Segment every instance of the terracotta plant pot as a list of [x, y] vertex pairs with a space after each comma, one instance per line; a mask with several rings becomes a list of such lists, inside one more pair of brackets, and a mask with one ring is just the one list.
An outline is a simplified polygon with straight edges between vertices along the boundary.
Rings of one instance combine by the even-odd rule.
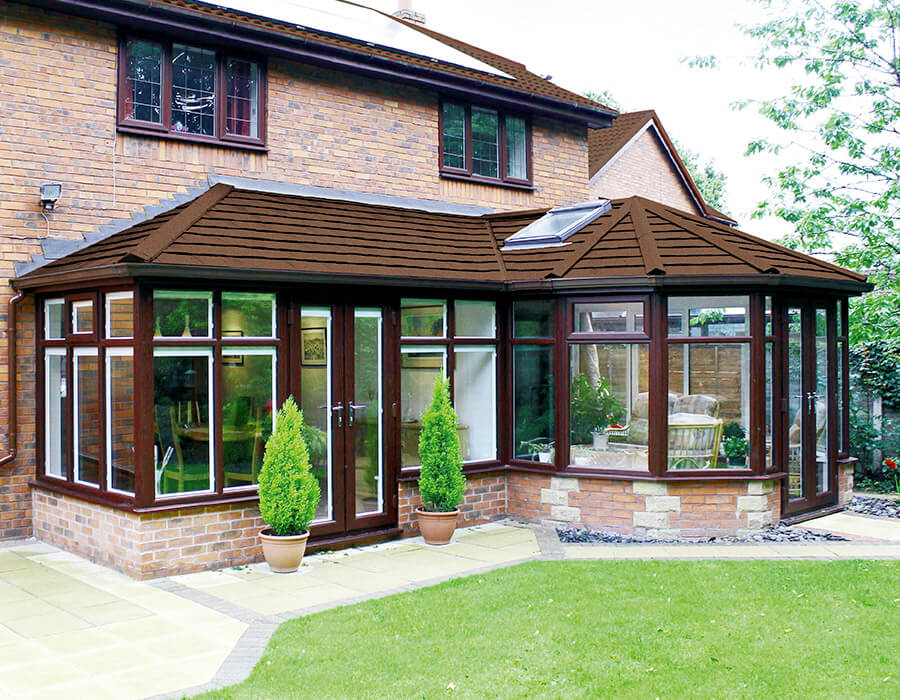
[[456, 528], [459, 509], [449, 512], [427, 512], [420, 507], [416, 510], [419, 528], [427, 544], [434, 545], [448, 545]]
[[270, 527], [259, 532], [265, 559], [272, 571], [278, 573], [291, 573], [297, 571], [304, 555], [307, 542], [309, 536], [309, 532], [293, 536], [279, 536], [272, 534]]

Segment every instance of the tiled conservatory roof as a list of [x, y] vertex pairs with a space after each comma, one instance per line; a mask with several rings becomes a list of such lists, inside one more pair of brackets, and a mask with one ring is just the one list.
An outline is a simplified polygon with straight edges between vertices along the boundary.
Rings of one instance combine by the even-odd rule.
[[502, 285], [557, 280], [667, 279], [690, 276], [719, 278], [720, 282], [755, 276], [805, 278], [859, 292], [868, 288], [863, 276], [709, 220], [639, 197], [613, 201], [610, 211], [571, 235], [564, 245], [519, 249], [503, 249], [504, 240], [545, 214], [547, 210], [481, 214], [455, 213], [447, 208], [419, 207], [386, 197], [379, 202], [306, 196], [220, 182], [189, 202], [36, 269], [16, 279], [17, 288], [34, 288], [60, 281], [105, 276], [130, 276], [203, 269], [236, 275], [241, 273], [304, 280], [313, 276], [335, 282], [348, 275], [377, 281], [400, 280]]

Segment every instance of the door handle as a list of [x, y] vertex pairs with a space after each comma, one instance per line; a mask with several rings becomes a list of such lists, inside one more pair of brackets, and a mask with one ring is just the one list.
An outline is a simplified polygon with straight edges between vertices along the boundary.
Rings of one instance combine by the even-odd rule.
[[343, 425], [344, 407], [341, 401], [336, 405], [331, 407], [331, 410], [334, 415], [336, 415], [337, 421], [337, 427], [342, 429]]
[[808, 410], [809, 413], [813, 413], [815, 410], [815, 403], [817, 399], [824, 398], [823, 396], [815, 392], [809, 392], [806, 397], [807, 398]]
[[362, 405], [358, 404], [350, 403], [349, 406], [349, 413], [348, 422], [349, 426], [353, 426], [355, 422], [355, 414], [356, 410], [363, 410], [367, 409], [367, 405], [363, 404]]

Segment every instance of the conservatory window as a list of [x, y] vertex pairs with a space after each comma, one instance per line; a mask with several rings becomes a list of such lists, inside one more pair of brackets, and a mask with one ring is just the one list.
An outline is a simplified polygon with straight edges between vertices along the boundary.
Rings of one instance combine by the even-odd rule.
[[108, 480], [107, 487], [112, 491], [133, 494], [135, 481], [134, 424], [134, 362], [132, 348], [116, 348], [106, 349], [106, 459], [108, 467]]
[[637, 333], [644, 334], [644, 302], [602, 302], [600, 303], [574, 303], [573, 332], [578, 333], [610, 334], [615, 333]]
[[65, 299], [49, 299], [44, 302], [44, 340], [60, 340], [65, 338]]
[[417, 345], [401, 347], [401, 467], [405, 468], [419, 465], [421, 461], [419, 457], [418, 441], [422, 428], [422, 416], [432, 403], [435, 382], [438, 377], [446, 376], [446, 346], [437, 346]]
[[106, 338], [129, 338], [133, 337], [134, 320], [133, 315], [133, 292], [117, 292], [106, 294]]
[[97, 348], [75, 348], [73, 355], [74, 395], [73, 400], [74, 423], [73, 427], [74, 441], [74, 478], [76, 482], [93, 486], [100, 486], [101, 418], [99, 388], [99, 358]]
[[401, 336], [408, 337], [441, 338], [447, 337], [447, 306], [445, 300], [413, 299], [403, 298], [401, 302]]
[[459, 420], [459, 431], [462, 461], [496, 460], [497, 456], [496, 423], [497, 419], [496, 396], [496, 346], [456, 345], [454, 353], [454, 401]]
[[153, 369], [154, 413], [154, 461], [156, 494], [160, 496], [192, 492], [207, 492], [213, 489], [214, 414], [211, 409], [213, 393], [213, 354], [211, 348], [182, 349], [176, 348], [159, 348], [154, 351]]
[[71, 303], [72, 315], [72, 334], [92, 334], [94, 330], [93, 302], [89, 300], [83, 301], [75, 301]]
[[512, 350], [513, 378], [513, 460], [551, 464], [555, 462], [555, 359], [555, 301], [551, 299], [520, 300], [513, 303], [513, 346]]
[[45, 350], [44, 365], [44, 410], [45, 414], [44, 437], [44, 473], [49, 476], [65, 479], [68, 450], [68, 436], [67, 401], [68, 391], [67, 356], [65, 348], [49, 348]]
[[570, 448], [569, 463], [580, 466], [641, 471], [648, 471], [649, 405], [649, 344], [601, 344], [573, 343], [569, 345], [570, 359]]
[[271, 338], [276, 336], [276, 299], [274, 294], [263, 293], [222, 292], [222, 334], [224, 338], [238, 337], [251, 338]]
[[154, 292], [153, 305], [154, 327], [154, 338], [195, 338], [208, 339], [212, 337], [213, 325], [213, 292], [158, 290]]

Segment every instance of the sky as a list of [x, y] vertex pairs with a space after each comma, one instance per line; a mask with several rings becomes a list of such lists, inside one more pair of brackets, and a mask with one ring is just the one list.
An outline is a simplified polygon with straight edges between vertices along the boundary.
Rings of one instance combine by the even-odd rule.
[[[726, 207], [744, 230], [771, 239], [784, 235], [787, 224], [777, 219], [750, 220], [757, 203], [769, 197], [769, 188], [761, 182], [763, 175], [775, 173], [779, 164], [772, 156], [744, 156], [748, 140], [763, 137], [779, 137], [778, 130], [752, 107], [738, 111], [731, 106], [738, 100], [773, 98], [788, 93], [791, 76], [776, 69], [758, 70], [751, 61], [760, 46], [739, 27], [766, 20], [765, 8], [751, 0], [494, 0], [413, 0], [413, 7], [424, 14], [429, 27], [526, 64], [531, 71], [552, 77], [556, 84], [576, 92], [608, 90], [626, 111], [654, 108], [671, 137], [700, 155], [703, 162], [710, 158], [728, 177]], [[277, 17], [288, 8], [295, 18], [304, 4], [327, 5], [329, 0], [217, 0], [221, 4]], [[716, 55], [720, 67], [711, 71], [688, 66], [685, 57]], [[398, 0], [357, 0], [361, 3], [389, 12], [398, 8]]]

